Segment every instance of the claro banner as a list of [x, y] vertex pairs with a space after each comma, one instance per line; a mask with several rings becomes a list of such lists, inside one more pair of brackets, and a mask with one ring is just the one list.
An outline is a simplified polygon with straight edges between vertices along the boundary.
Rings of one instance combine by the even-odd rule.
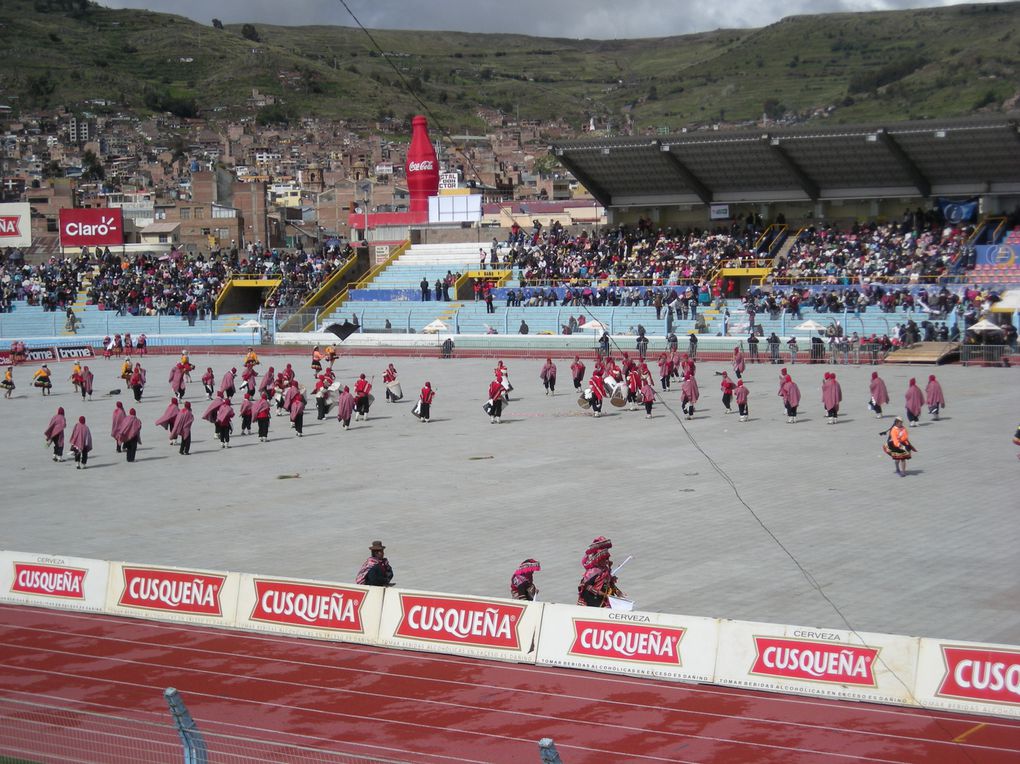
[[715, 683], [769, 691], [799, 693], [852, 700], [914, 705], [911, 691], [914, 686], [919, 640], [915, 638], [873, 633], [854, 633], [843, 630], [721, 620]]
[[109, 563], [105, 561], [57, 555], [5, 551], [0, 553], [0, 600], [13, 603], [80, 610], [103, 611], [106, 599]]
[[59, 214], [59, 227], [60, 243], [62, 247], [107, 246], [121, 246], [124, 242], [122, 211], [118, 208], [102, 209], [60, 209]]
[[1020, 647], [930, 639], [921, 639], [916, 696], [923, 706], [972, 713], [984, 713], [1020, 717]]
[[234, 626], [239, 584], [239, 574], [155, 567], [115, 562], [110, 564], [110, 577], [107, 595], [106, 612], [113, 614], [164, 620], [227, 626]]
[[282, 579], [244, 574], [241, 578], [236, 621], [237, 628], [348, 642], [371, 643], [377, 641], [384, 593], [383, 588], [300, 580]]
[[31, 243], [31, 206], [27, 203], [12, 203], [8, 204], [0, 204], [0, 248], [9, 247], [28, 247]]
[[525, 601], [463, 597], [434, 593], [386, 589], [379, 638], [379, 643], [406, 649], [415, 649], [510, 661], [534, 663], [538, 630], [541, 623], [542, 605]]
[[558, 604], [546, 604], [543, 615], [537, 663], [541, 664], [631, 675], [711, 683], [714, 676], [718, 622], [714, 619], [632, 611], [628, 612]]

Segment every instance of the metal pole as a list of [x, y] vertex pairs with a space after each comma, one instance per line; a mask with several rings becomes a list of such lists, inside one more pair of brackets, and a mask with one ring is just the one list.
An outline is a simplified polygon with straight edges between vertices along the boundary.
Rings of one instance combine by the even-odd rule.
[[554, 741], [550, 738], [544, 738], [539, 741], [540, 761], [544, 764], [563, 764], [555, 745]]
[[184, 764], [207, 764], [207, 749], [203, 737], [178, 692], [175, 688], [167, 688], [164, 692], [164, 697], [167, 701], [170, 713], [181, 740], [184, 754]]

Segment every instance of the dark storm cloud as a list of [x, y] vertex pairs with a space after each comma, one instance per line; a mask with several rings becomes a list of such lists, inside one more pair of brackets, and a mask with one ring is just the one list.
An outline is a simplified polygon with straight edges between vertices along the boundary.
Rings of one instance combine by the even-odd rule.
[[[593, 38], [632, 38], [679, 35], [721, 28], [762, 27], [791, 15], [890, 10], [959, 4], [955, 1], [921, 0], [789, 0], [783, 3], [763, 3], [758, 0], [729, 0], [721, 3], [651, 0], [632, 0], [624, 4], [616, 0], [516, 0], [510, 3], [473, 0], [441, 0], [435, 3], [418, 0], [347, 0], [350, 9], [366, 27], [377, 29], [411, 29], [523, 34], [548, 37]], [[246, 22], [285, 25], [355, 25], [339, 0], [295, 0], [285, 3], [274, 0], [220, 0], [212, 4], [201, 0], [99, 0], [104, 6], [121, 8], [130, 7], [178, 14], [208, 24], [214, 16], [227, 23]]]

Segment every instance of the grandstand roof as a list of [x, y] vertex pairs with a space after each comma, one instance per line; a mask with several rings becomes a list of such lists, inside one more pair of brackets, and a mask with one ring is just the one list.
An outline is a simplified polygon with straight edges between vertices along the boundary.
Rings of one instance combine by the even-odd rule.
[[657, 137], [592, 138], [554, 143], [552, 149], [563, 164], [605, 207], [873, 198], [1020, 193], [1020, 113], [989, 118], [828, 127], [762, 128], [753, 130], [689, 132]]

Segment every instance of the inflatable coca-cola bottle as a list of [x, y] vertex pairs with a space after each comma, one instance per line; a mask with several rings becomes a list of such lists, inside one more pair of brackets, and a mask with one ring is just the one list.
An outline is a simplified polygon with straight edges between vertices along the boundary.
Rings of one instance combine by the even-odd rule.
[[410, 212], [428, 212], [428, 198], [437, 194], [439, 185], [439, 171], [437, 158], [428, 134], [426, 116], [418, 115], [412, 119], [412, 133], [405, 170], [410, 199]]

